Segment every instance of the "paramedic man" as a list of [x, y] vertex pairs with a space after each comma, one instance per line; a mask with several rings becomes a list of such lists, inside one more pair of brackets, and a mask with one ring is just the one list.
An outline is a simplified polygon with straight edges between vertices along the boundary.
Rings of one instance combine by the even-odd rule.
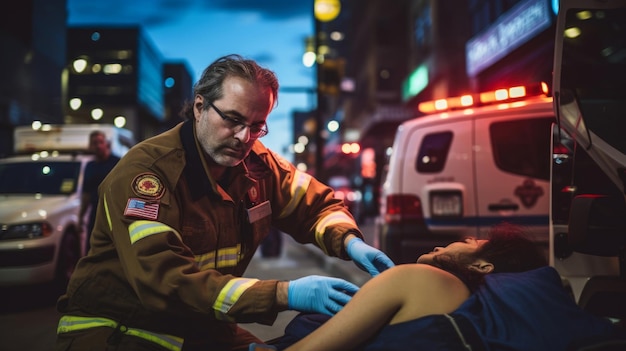
[[356, 223], [341, 201], [334, 199], [332, 189], [304, 173], [264, 146], [258, 139], [267, 133], [266, 118], [277, 102], [278, 82], [273, 72], [239, 55], [228, 55], [217, 60], [207, 67], [194, 87], [194, 99], [183, 111], [189, 119], [161, 134], [139, 143], [128, 152], [102, 184], [91, 250], [78, 264], [65, 294], [58, 299], [57, 308], [62, 313], [58, 329], [57, 350], [153, 349], [160, 344], [164, 349], [205, 350], [247, 350], [248, 344], [262, 341], [236, 325], [245, 322], [273, 323], [278, 313], [287, 309], [331, 315], [339, 311], [359, 288], [353, 284], [334, 277], [310, 276], [290, 281], [260, 280], [242, 277], [259, 244], [273, 225], [301, 243], [312, 243], [329, 255], [352, 261], [373, 276], [394, 265], [386, 255], [364, 243]]

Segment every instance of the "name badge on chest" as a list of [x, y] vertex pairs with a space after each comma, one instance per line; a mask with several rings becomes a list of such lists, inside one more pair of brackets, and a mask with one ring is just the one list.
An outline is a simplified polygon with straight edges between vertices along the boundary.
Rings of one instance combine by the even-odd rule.
[[269, 200], [267, 200], [246, 210], [247, 211], [248, 219], [250, 223], [254, 223], [260, 219], [265, 217], [271, 214], [272, 212]]

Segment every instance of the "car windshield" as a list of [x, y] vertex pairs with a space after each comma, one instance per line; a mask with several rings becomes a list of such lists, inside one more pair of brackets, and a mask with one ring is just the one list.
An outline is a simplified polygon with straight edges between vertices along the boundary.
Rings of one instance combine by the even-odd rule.
[[35, 194], [58, 195], [68, 195], [76, 191], [81, 162], [19, 162], [17, 163], [8, 163], [0, 164], [0, 194]]

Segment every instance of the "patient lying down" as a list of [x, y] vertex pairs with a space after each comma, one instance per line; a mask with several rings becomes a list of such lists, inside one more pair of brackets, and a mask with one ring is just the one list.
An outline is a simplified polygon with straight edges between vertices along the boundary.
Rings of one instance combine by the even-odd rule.
[[419, 257], [417, 263], [399, 265], [389, 269], [367, 282], [344, 308], [332, 318], [324, 315], [299, 315], [287, 326], [284, 336], [272, 343], [277, 350], [386, 350], [565, 350], [576, 341], [611, 334], [617, 330], [610, 321], [590, 315], [579, 308], [562, 285], [558, 272], [548, 265], [543, 251], [524, 235], [522, 228], [507, 224], [492, 227], [487, 240], [466, 239], [432, 251]]

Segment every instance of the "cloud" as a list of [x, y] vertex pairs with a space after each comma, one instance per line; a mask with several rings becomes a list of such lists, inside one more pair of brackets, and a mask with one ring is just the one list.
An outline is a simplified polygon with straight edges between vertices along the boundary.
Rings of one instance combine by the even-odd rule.
[[169, 23], [175, 21], [187, 11], [191, 10], [198, 0], [111, 0], [103, 1], [81, 0], [68, 0], [68, 19], [70, 24], [95, 24], [102, 23], [122, 25], [131, 24], [140, 24], [146, 26], [155, 26]]
[[257, 54], [254, 54], [251, 58], [263, 66], [270, 66], [276, 61], [276, 57], [275, 54], [270, 51], [264, 51], [266, 52], [261, 52]]
[[110, 0], [104, 1], [82, 0], [68, 0], [69, 17], [71, 24], [95, 24], [105, 22], [109, 24], [141, 24], [145, 26], [158, 26], [177, 21], [190, 11], [217, 11], [246, 13], [252, 16], [258, 16], [265, 20], [280, 21], [310, 15], [313, 5], [313, 0]]
[[106, 18], [108, 23], [123, 24], [141, 24], [147, 26], [156, 26], [174, 22], [188, 12], [197, 10], [205, 11], [244, 12], [261, 16], [264, 20], [281, 21], [297, 17], [307, 16], [311, 13], [313, 6], [313, 0], [110, 0], [104, 1], [82, 0], [68, 0], [69, 18], [73, 23], [75, 18], [82, 23], [99, 23], [102, 18]]

